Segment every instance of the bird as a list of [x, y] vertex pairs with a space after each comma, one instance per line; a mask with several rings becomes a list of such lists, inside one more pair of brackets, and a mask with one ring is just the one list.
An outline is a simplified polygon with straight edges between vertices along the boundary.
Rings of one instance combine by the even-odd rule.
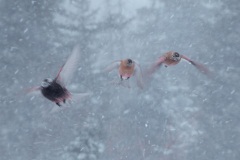
[[[137, 62], [133, 60], [128, 58], [128, 59], [117, 60], [112, 62], [112, 63], [105, 68], [106, 73], [107, 72], [110, 72], [114, 70], [118, 70], [118, 73], [120, 80], [117, 84], [119, 84], [123, 85], [124, 80], [128, 80], [132, 77], [135, 76], [136, 78], [137, 84], [139, 88], [143, 89], [142, 71], [140, 66]], [[127, 85], [128, 88], [131, 88], [129, 87], [131, 86]]]
[[147, 75], [151, 75], [155, 72], [163, 65], [166, 67], [171, 66], [177, 65], [181, 60], [182, 59], [183, 59], [189, 62], [194, 66], [201, 72], [208, 76], [210, 76], [210, 72], [209, 69], [202, 64], [192, 60], [186, 56], [175, 51], [168, 51], [157, 59], [157, 61], [153, 63], [147, 71]]
[[77, 95], [75, 96], [79, 99], [89, 95], [88, 93], [82, 93], [74, 94], [69, 91], [66, 87], [67, 84], [69, 83], [73, 76], [74, 71], [76, 71], [77, 67], [78, 61], [80, 58], [80, 48], [77, 44], [77, 46], [75, 46], [72, 52], [72, 53], [67, 60], [63, 66], [62, 64], [62, 66], [54, 79], [48, 78], [46, 78], [42, 81], [41, 86], [33, 87], [29, 89], [28, 88], [28, 92], [39, 91], [41, 91], [42, 95], [49, 100], [53, 102], [60, 107], [61, 105], [61, 103], [66, 103], [66, 100], [72, 99], [73, 95]]

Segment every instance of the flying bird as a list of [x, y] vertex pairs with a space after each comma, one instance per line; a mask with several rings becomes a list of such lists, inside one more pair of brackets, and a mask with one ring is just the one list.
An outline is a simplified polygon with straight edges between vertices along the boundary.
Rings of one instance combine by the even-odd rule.
[[73, 94], [74, 95], [78, 98], [82, 98], [88, 95], [88, 93], [84, 93], [74, 94], [70, 92], [69, 91], [66, 87], [67, 83], [68, 85], [73, 76], [74, 71], [76, 71], [77, 67], [78, 61], [80, 58], [80, 50], [79, 46], [75, 46], [71, 54], [66, 62], [60, 69], [57, 75], [54, 79], [48, 78], [44, 79], [41, 85], [42, 86], [34, 87], [28, 90], [28, 92], [37, 91], [41, 91], [42, 95], [49, 100], [55, 103], [59, 106], [61, 106], [61, 103], [66, 103], [66, 100], [72, 99]]
[[150, 75], [152, 74], [163, 65], [166, 67], [171, 66], [173, 66], [177, 64], [183, 59], [189, 62], [194, 66], [200, 71], [205, 74], [209, 76], [210, 74], [210, 72], [208, 68], [207, 68], [203, 65], [199, 63], [192, 60], [184, 55], [178, 53], [178, 52], [173, 51], [169, 51], [167, 52], [157, 59], [157, 61], [147, 70], [147, 74]]
[[[142, 73], [140, 65], [135, 61], [134, 61], [131, 59], [124, 59], [122, 60], [118, 60], [111, 63], [105, 70], [106, 72], [110, 72], [114, 70], [118, 70], [118, 73], [120, 80], [117, 84], [119, 84], [123, 85], [123, 83], [125, 80], [129, 80], [132, 76], [136, 77], [137, 84], [139, 88], [143, 89], [143, 86]], [[131, 88], [129, 87], [131, 86], [127, 85], [128, 88]]]

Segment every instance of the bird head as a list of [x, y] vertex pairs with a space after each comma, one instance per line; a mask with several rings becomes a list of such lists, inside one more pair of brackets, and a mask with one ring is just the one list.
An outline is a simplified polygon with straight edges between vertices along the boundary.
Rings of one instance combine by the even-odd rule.
[[44, 79], [41, 85], [41, 87], [46, 88], [51, 85], [51, 83], [54, 81], [50, 78], [45, 78], [47, 79]]
[[179, 53], [177, 52], [173, 52], [172, 55], [171, 59], [175, 61], [180, 61], [181, 57]]
[[132, 66], [133, 62], [131, 59], [127, 59], [127, 63], [126, 61], [127, 66], [130, 66], [128, 67]]

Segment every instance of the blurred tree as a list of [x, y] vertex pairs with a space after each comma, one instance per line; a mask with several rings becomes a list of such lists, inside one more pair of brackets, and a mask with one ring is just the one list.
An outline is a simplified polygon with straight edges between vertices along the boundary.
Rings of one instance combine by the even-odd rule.
[[70, 144], [64, 148], [66, 152], [62, 153], [61, 157], [64, 159], [73, 160], [94, 160], [99, 159], [100, 154], [102, 154], [104, 150], [104, 144], [100, 141], [104, 138], [102, 134], [103, 130], [99, 130], [98, 128], [102, 128], [99, 126], [102, 126], [101, 121], [96, 118], [94, 118], [88, 117], [85, 122], [83, 126], [84, 127], [78, 128], [77, 127], [75, 131], [76, 137], [73, 141], [69, 143]]
[[89, 91], [94, 87], [93, 83], [89, 81], [85, 81], [85, 77], [93, 78], [91, 73], [92, 71], [92, 66], [95, 59], [95, 55], [98, 51], [98, 48], [96, 46], [96, 35], [101, 29], [100, 23], [97, 19], [98, 9], [92, 9], [90, 4], [90, 0], [65, 0], [59, 6], [58, 12], [56, 15], [55, 20], [60, 39], [59, 43], [60, 43], [58, 50], [61, 51], [65, 51], [67, 54], [70, 48], [77, 44], [80, 45], [81, 51], [81, 73], [77, 73], [81, 80], [84, 85], [90, 86]]
[[[1, 31], [1, 35], [3, 35], [3, 39], [0, 43], [1, 48], [3, 48], [3, 54], [0, 55], [4, 57], [2, 65], [7, 66], [9, 70], [8, 75], [5, 75], [5, 78], [12, 79], [11, 73], [21, 70], [25, 72], [26, 68], [30, 73], [42, 68], [36, 67], [37, 63], [32, 63], [32, 67], [28, 68], [27, 64], [23, 67], [15, 67], [20, 66], [27, 60], [33, 62], [37, 62], [40, 60], [44, 61], [47, 55], [49, 55], [52, 50], [54, 43], [54, 39], [55, 31], [53, 21], [53, 14], [56, 3], [55, 1], [48, 0], [36, 1], [28, 0], [18, 1], [6, 0], [2, 0], [0, 5], [1, 9]], [[14, 61], [14, 59], [18, 59], [18, 61]], [[23, 79], [19, 78], [20, 82]]]
[[1, 26], [3, 29], [1, 31], [4, 38], [1, 42], [1, 45], [5, 47], [10, 47], [10, 51], [17, 50], [21, 53], [22, 52], [26, 54], [28, 50], [37, 52], [43, 48], [47, 50], [51, 47], [51, 43], [53, 38], [54, 31], [53, 22], [53, 18], [54, 6], [58, 3], [53, 1], [47, 0], [37, 1], [27, 0], [19, 1], [5, 0], [1, 0]]
[[89, 51], [90, 53], [92, 44], [93, 46], [94, 34], [100, 29], [96, 20], [96, 16], [98, 12], [98, 10], [91, 10], [90, 5], [90, 1], [88, 0], [65, 0], [64, 3], [60, 4], [60, 6], [58, 10], [58, 14], [56, 14], [56, 18], [55, 21], [58, 27], [58, 32], [59, 30], [60, 37], [64, 37], [61, 42], [64, 46], [68, 46], [74, 44], [78, 44], [80, 45], [85, 59], [90, 56]]
[[[127, 58], [123, 56], [127, 54], [128, 54], [127, 49], [127, 30], [133, 19], [132, 17], [126, 17], [123, 13], [124, 3], [122, 0], [114, 1], [104, 0], [103, 7], [104, 5], [104, 10], [102, 18], [101, 28], [102, 28], [101, 32], [97, 35], [97, 40], [101, 43], [98, 43], [98, 47], [101, 48], [100, 52], [105, 55], [103, 60], [107, 63], [104, 65], [106, 65], [112, 61], [118, 59], [123, 58]], [[102, 55], [101, 58], [103, 58]]]
[[[6, 134], [1, 136], [2, 145], [7, 143], [12, 145], [12, 147], [0, 146], [0, 147], [4, 149], [6, 153], [10, 153], [7, 159], [15, 159], [18, 155], [22, 155], [23, 160], [28, 158], [35, 159], [38, 155], [34, 153], [38, 152], [34, 145], [32, 148], [33, 152], [28, 153], [24, 151], [29, 146], [36, 140], [36, 136], [39, 130], [37, 130], [35, 124], [32, 125], [28, 123], [33, 121], [34, 110], [28, 110], [27, 106], [32, 106], [27, 103], [23, 103], [23, 97], [20, 96], [25, 94], [19, 89], [30, 82], [32, 78], [38, 77], [36, 72], [42, 69], [37, 62], [41, 61], [45, 61], [52, 49], [54, 43], [53, 39], [55, 33], [53, 21], [53, 14], [55, 5], [59, 2], [55, 1], [49, 0], [34, 1], [30, 0], [14, 1], [16, 0], [0, 0], [0, 26], [1, 28], [0, 33], [2, 36], [0, 43], [1, 51], [0, 58], [1, 62], [0, 65], [1, 93], [0, 97], [4, 99], [1, 107], [5, 108], [0, 115], [1, 118], [6, 119], [0, 122], [1, 127], [6, 125], [11, 126], [6, 130]], [[25, 129], [23, 128], [28, 128], [33, 131], [31, 136], [25, 136], [18, 134]], [[26, 77], [26, 73], [34, 73], [34, 77]]]
[[[239, 16], [236, 14], [239, 9], [240, 5], [235, 1], [225, 4], [221, 1], [207, 2], [200, 3], [201, 9], [201, 16], [199, 17], [202, 21], [202, 26], [207, 29], [200, 33], [204, 38], [202, 44], [202, 50], [207, 51], [208, 61], [209, 66], [212, 66], [214, 79], [210, 79], [212, 83], [207, 84], [208, 88], [204, 90], [205, 94], [212, 95], [204, 100], [204, 105], [201, 109], [200, 116], [198, 116], [201, 126], [204, 130], [204, 134], [200, 142], [193, 147], [196, 150], [201, 153], [205, 153], [205, 155], [192, 154], [189, 156], [194, 159], [208, 156], [209, 159], [237, 159], [240, 154], [232, 154], [232, 151], [240, 145], [234, 142], [240, 142], [240, 140], [237, 135], [240, 128], [236, 127], [239, 120], [238, 115], [240, 110], [236, 103], [238, 100], [239, 93], [236, 93], [236, 89], [239, 85], [238, 84], [240, 69], [232, 66], [238, 65], [240, 56], [238, 51], [240, 48], [238, 44], [240, 34], [239, 29]], [[203, 96], [203, 89], [200, 93], [200, 87], [197, 91], [198, 95]], [[212, 100], [219, 100], [214, 103], [212, 103]]]

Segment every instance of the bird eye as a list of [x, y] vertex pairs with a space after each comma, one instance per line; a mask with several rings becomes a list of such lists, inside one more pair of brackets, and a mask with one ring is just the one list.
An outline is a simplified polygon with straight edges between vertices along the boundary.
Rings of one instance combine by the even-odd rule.
[[179, 57], [181, 55], [177, 52], [174, 52], [173, 56], [175, 57]]

